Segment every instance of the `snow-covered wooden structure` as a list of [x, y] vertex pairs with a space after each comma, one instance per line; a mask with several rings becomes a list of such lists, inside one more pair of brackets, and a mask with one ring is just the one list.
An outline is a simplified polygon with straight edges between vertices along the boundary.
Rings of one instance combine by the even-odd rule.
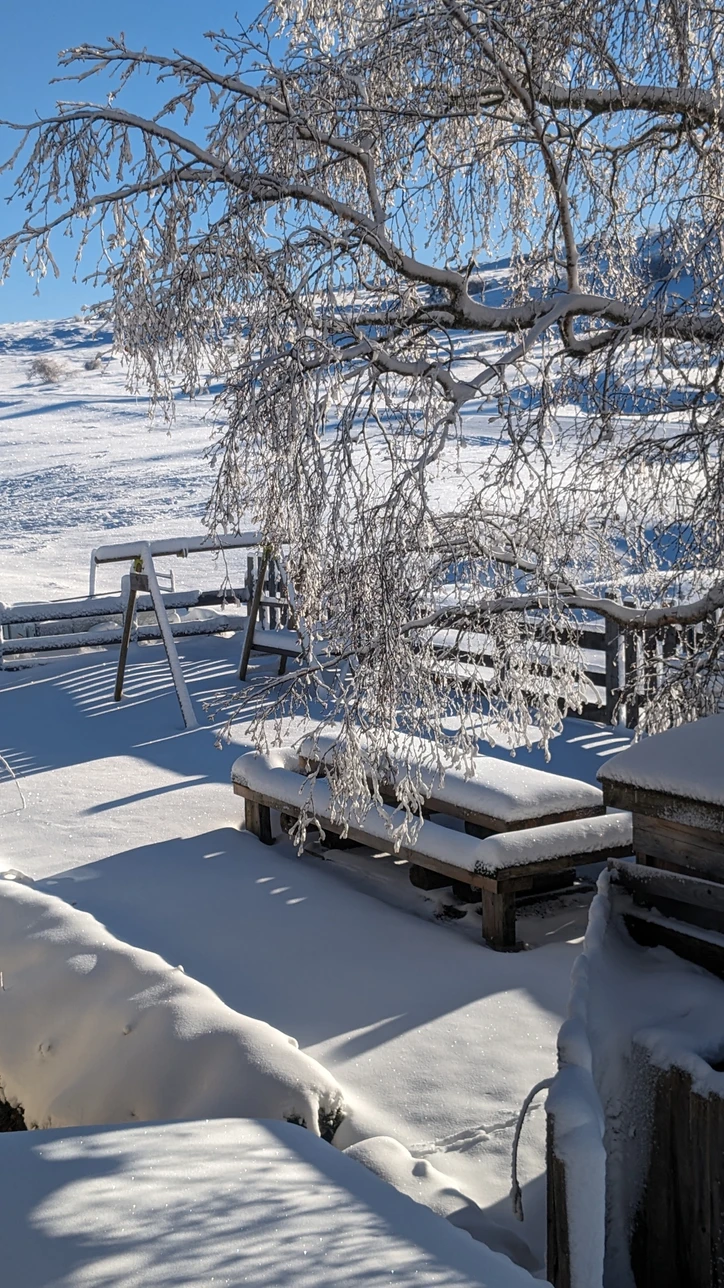
[[[377, 850], [393, 851], [409, 863], [413, 881], [418, 870], [440, 875], [442, 885], [455, 882], [482, 893], [482, 935], [488, 946], [504, 951], [516, 948], [516, 894], [533, 891], [541, 876], [568, 871], [577, 864], [631, 852], [630, 816], [625, 812], [605, 814], [598, 789], [578, 781], [481, 756], [476, 759], [472, 776], [452, 767], [441, 782], [432, 769], [427, 777], [428, 806], [431, 811], [463, 819], [469, 831], [460, 832], [425, 818], [412, 837], [401, 841], [396, 834], [401, 821], [393, 803], [371, 806], [361, 818], [353, 812], [343, 818], [337, 816], [325, 777], [306, 777], [312, 758], [326, 753], [311, 739], [300, 750], [290, 745], [263, 754], [247, 753], [238, 758], [231, 769], [234, 792], [245, 798], [245, 823], [265, 844], [273, 844], [271, 810], [295, 819], [305, 812], [331, 834], [343, 832], [353, 840]], [[382, 794], [394, 802], [394, 783]]]
[[631, 809], [637, 864], [611, 862], [591, 909], [584, 950], [575, 967], [569, 1015], [559, 1037], [559, 1071], [548, 1098], [548, 1275], [555, 1288], [720, 1288], [724, 1281], [724, 884], [724, 716], [714, 716], [643, 741], [614, 758], [599, 773], [607, 803]]
[[639, 862], [716, 880], [724, 880], [724, 715], [717, 715], [683, 725], [639, 742], [610, 760], [599, 772], [606, 804], [630, 810], [633, 818], [634, 847]]

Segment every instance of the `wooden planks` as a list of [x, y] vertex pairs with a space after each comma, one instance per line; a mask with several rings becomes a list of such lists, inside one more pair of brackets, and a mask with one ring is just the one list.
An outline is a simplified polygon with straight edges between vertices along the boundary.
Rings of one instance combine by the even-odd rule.
[[651, 817], [721, 834], [724, 845], [724, 806], [660, 791], [637, 787], [632, 784], [603, 779], [604, 805], [628, 810], [635, 815]]
[[489, 946], [498, 951], [513, 951], [517, 948], [516, 937], [516, 914], [515, 895], [512, 890], [504, 889], [496, 892], [484, 891], [482, 906], [483, 937]]
[[259, 613], [261, 601], [264, 589], [264, 579], [270, 556], [270, 551], [266, 547], [262, 553], [256, 573], [256, 579], [249, 608], [245, 635], [243, 643], [238, 675], [240, 680], [246, 680], [248, 664], [253, 644], [253, 639]]
[[260, 839], [265, 845], [272, 845], [274, 840], [271, 825], [270, 809], [268, 805], [263, 804], [258, 800], [247, 797], [245, 805], [245, 822], [246, 830], [250, 831]]
[[546, 1267], [547, 1277], [553, 1288], [571, 1288], [569, 1237], [566, 1191], [566, 1172], [564, 1163], [557, 1155], [555, 1145], [555, 1119], [551, 1113], [546, 1113], [546, 1214], [547, 1220], [546, 1243]]
[[642, 947], [663, 947], [718, 977], [724, 980], [724, 936], [721, 943], [697, 934], [697, 927], [665, 920], [633, 905], [627, 910], [622, 910], [624, 923], [631, 938]]
[[692, 873], [702, 878], [724, 881], [724, 834], [699, 826], [694, 826], [666, 818], [655, 818], [642, 814], [633, 814], [633, 844], [635, 852], [655, 861], [654, 866], [664, 863], [672, 870]]
[[662, 914], [699, 927], [724, 933], [724, 885], [654, 867], [648, 867], [612, 860], [608, 862], [615, 883], [627, 891], [639, 906], [655, 909]]
[[694, 1089], [691, 1073], [675, 1063], [665, 1070], [652, 1066], [647, 1049], [637, 1043], [638, 1061], [648, 1072], [652, 1085], [651, 1101], [653, 1106], [648, 1163], [643, 1192], [635, 1217], [631, 1245], [631, 1262], [636, 1288], [724, 1288], [724, 1096], [720, 1093], [700, 1094]]

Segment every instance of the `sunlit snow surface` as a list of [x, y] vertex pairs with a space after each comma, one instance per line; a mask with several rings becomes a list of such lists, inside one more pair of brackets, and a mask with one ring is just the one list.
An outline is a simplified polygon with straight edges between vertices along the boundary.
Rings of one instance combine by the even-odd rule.
[[[84, 593], [87, 588], [87, 554], [98, 542], [146, 535], [151, 538], [200, 530], [210, 484], [210, 470], [203, 456], [212, 426], [210, 394], [193, 401], [177, 399], [171, 429], [161, 413], [149, 421], [147, 400], [129, 393], [120, 361], [112, 358], [109, 332], [88, 322], [0, 325], [0, 555], [1, 567], [0, 598], [8, 602]], [[48, 358], [63, 366], [62, 378], [47, 384], [32, 373], [32, 363], [39, 358]], [[101, 359], [101, 370], [87, 370], [85, 363]]]
[[[233, 745], [216, 750], [213, 730], [203, 724], [203, 700], [235, 686], [239, 639], [188, 639], [179, 652], [202, 728], [185, 734], [161, 647], [132, 647], [123, 704], [113, 703], [116, 655], [112, 650], [51, 661], [37, 668], [0, 673], [0, 753], [17, 777], [0, 764], [0, 863], [42, 880], [42, 887], [91, 912], [128, 943], [156, 951], [217, 991], [226, 1004], [290, 1033], [337, 1077], [352, 1108], [344, 1144], [376, 1136], [394, 1137], [419, 1162], [428, 1162], [468, 1196], [529, 1242], [540, 1265], [544, 1254], [544, 1115], [538, 1102], [523, 1133], [520, 1161], [526, 1211], [525, 1225], [515, 1223], [508, 1198], [510, 1151], [515, 1117], [530, 1086], [555, 1070], [555, 1036], [566, 1009], [570, 971], [585, 924], [586, 900], [580, 897], [519, 918], [521, 934], [536, 950], [511, 956], [482, 947], [479, 914], [472, 909], [460, 920], [440, 919], [445, 899], [412, 889], [403, 865], [355, 851], [297, 855], [285, 839], [269, 849], [241, 830], [242, 804], [229, 785], [231, 763], [249, 743], [243, 726], [236, 726]], [[86, 593], [90, 549], [102, 541], [198, 532], [211, 478], [204, 458], [212, 423], [210, 397], [181, 403], [171, 433], [161, 421], [149, 427], [144, 402], [128, 395], [118, 361], [89, 372], [85, 360], [110, 351], [109, 336], [95, 336], [91, 324], [20, 324], [0, 328], [0, 484], [3, 500], [0, 534], [0, 600], [6, 603]], [[550, 769], [593, 782], [600, 763], [628, 743], [627, 733], [571, 721], [555, 748]], [[169, 561], [181, 586], [218, 586], [223, 571], [209, 556]], [[69, 369], [60, 384], [43, 386], [30, 376], [29, 363], [40, 353], [51, 353]], [[100, 589], [117, 589], [121, 568], [102, 569]], [[245, 557], [229, 567], [233, 582], [245, 573]], [[544, 769], [540, 751], [517, 760]]]
[[219, 1119], [211, 1122], [18, 1134], [3, 1139], [0, 1184], [0, 1228], [3, 1240], [3, 1282], [17, 1288], [179, 1288], [281, 1288], [333, 1288], [380, 1285], [523, 1288], [535, 1281], [525, 1272], [397, 1192], [360, 1165], [299, 1128], [287, 1124]]

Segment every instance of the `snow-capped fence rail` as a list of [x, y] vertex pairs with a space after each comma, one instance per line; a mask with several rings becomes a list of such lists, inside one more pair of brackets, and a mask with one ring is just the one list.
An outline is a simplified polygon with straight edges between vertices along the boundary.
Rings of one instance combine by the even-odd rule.
[[[532, 644], [536, 646], [535, 658], [527, 658], [527, 664], [539, 674], [551, 674], [556, 658], [562, 651], [575, 649], [580, 657], [580, 675], [587, 691], [580, 715], [584, 719], [636, 728], [648, 703], [665, 681], [672, 668], [679, 668], [683, 659], [705, 650], [715, 628], [714, 617], [692, 626], [644, 630], [620, 627], [617, 623], [587, 610], [586, 622], [572, 623], [568, 633], [552, 633], [544, 617], [521, 613], [518, 622], [519, 641], [528, 653]], [[480, 678], [480, 667], [486, 671], [486, 680], [493, 681], [501, 657], [492, 651], [490, 639], [482, 632], [437, 630], [432, 643], [439, 662], [437, 670], [442, 681], [451, 676], [458, 683], [465, 683], [465, 667]]]
[[22, 1107], [27, 1125], [43, 1128], [140, 1121], [221, 1117], [254, 1117], [298, 1122], [316, 1134], [331, 1137], [345, 1110], [342, 1092], [334, 1078], [315, 1060], [299, 1050], [297, 1042], [266, 1023], [234, 1012], [210, 989], [156, 955], [119, 941], [90, 915], [20, 881], [0, 877], [0, 1094], [10, 1105]]

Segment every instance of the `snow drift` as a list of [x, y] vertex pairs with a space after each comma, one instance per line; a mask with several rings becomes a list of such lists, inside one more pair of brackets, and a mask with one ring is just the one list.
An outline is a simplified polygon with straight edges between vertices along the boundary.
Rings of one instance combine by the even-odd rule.
[[266, 1023], [234, 1012], [208, 987], [192, 979], [154, 953], [134, 948], [115, 938], [89, 914], [75, 910], [57, 898], [6, 876], [0, 880], [0, 1093], [12, 1106], [22, 1106], [27, 1126], [43, 1128], [140, 1121], [234, 1116], [290, 1120], [330, 1138], [343, 1114], [343, 1094], [333, 1077], [316, 1061], [299, 1050], [296, 1041]]
[[416, 1158], [402, 1144], [390, 1137], [379, 1136], [366, 1139], [346, 1148], [344, 1152], [401, 1192], [446, 1219], [453, 1225], [468, 1232], [473, 1238], [493, 1251], [502, 1253], [519, 1266], [535, 1273], [540, 1268], [527, 1243], [512, 1231], [485, 1213], [463, 1188], [425, 1159]]

